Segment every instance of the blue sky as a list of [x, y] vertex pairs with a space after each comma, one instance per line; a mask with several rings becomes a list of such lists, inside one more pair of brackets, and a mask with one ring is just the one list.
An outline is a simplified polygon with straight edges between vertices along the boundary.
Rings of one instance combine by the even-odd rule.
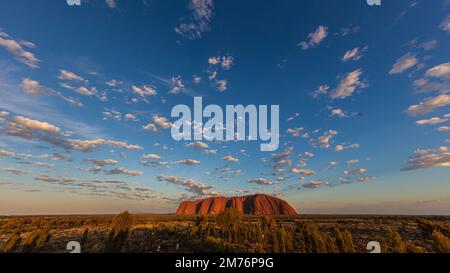
[[[450, 153], [449, 149], [450, 89], [450, 4], [449, 0], [417, 1], [407, 0], [383, 1], [381, 6], [368, 6], [364, 0], [340, 1], [230, 1], [210, 0], [170, 1], [81, 0], [81, 6], [68, 6], [65, 1], [19, 1], [3, 1], [0, 6], [0, 214], [85, 213], [114, 213], [124, 210], [139, 212], [173, 212], [180, 200], [199, 198], [266, 193], [286, 199], [301, 213], [450, 214]], [[193, 105], [193, 96], [202, 96], [204, 104], [280, 105], [280, 148], [274, 152], [259, 152], [259, 142], [174, 142], [170, 133], [172, 107], [178, 104]]]

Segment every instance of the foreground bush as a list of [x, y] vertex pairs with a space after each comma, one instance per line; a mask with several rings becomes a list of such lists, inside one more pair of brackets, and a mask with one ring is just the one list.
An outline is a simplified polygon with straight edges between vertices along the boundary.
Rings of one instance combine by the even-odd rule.
[[114, 252], [112, 253], [122, 252], [123, 247], [128, 237], [129, 233], [131, 229], [134, 224], [134, 217], [127, 211], [126, 211], [113, 218], [107, 237], [105, 241], [105, 252]]

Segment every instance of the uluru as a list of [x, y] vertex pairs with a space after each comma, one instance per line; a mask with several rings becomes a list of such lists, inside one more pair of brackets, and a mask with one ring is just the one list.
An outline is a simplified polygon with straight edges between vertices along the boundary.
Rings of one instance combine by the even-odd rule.
[[213, 197], [205, 199], [192, 201], [185, 201], [181, 203], [176, 213], [178, 215], [213, 215], [218, 214], [228, 209], [234, 209], [244, 214], [257, 215], [287, 215], [294, 216], [298, 214], [293, 207], [287, 202], [281, 199], [263, 194], [257, 194], [255, 195], [237, 197]]

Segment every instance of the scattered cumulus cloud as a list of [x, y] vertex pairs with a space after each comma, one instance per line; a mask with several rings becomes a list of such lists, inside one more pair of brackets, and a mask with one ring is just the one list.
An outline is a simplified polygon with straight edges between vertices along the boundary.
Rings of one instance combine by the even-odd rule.
[[308, 39], [305, 41], [300, 42], [299, 45], [303, 50], [305, 50], [316, 47], [328, 36], [328, 27], [320, 25], [315, 31], [309, 34], [308, 35]]
[[448, 120], [449, 119], [444, 119], [437, 117], [433, 117], [433, 118], [421, 120], [416, 121], [416, 124], [419, 125], [433, 125], [447, 122]]
[[367, 83], [363, 80], [361, 79], [362, 73], [363, 73], [361, 69], [359, 69], [349, 73], [343, 77], [337, 87], [331, 91], [330, 96], [333, 99], [343, 99], [352, 96], [357, 90], [362, 89], [367, 87]]
[[106, 159], [102, 160], [88, 160], [86, 161], [97, 166], [103, 167], [109, 165], [115, 165], [119, 162], [117, 160], [109, 159]]
[[274, 185], [274, 183], [264, 178], [258, 178], [254, 179], [251, 179], [246, 182], [251, 183], [261, 185], [267, 186]]
[[357, 61], [361, 59], [362, 58], [364, 53], [367, 52], [368, 48], [368, 46], [366, 46], [362, 48], [357, 47], [346, 52], [343, 57], [342, 60], [343, 62], [347, 62], [351, 60], [353, 61]]
[[118, 167], [111, 170], [107, 171], [105, 171], [106, 176], [107, 175], [121, 175], [134, 176], [138, 176], [143, 175], [143, 172], [139, 171], [137, 171], [129, 170], [123, 167]]
[[26, 43], [22, 43], [14, 39], [4, 32], [0, 32], [0, 46], [4, 48], [15, 57], [16, 60], [24, 64], [33, 69], [38, 68], [39, 59], [37, 59], [35, 55], [23, 47], [34, 48], [34, 44], [28, 42]]
[[430, 97], [425, 99], [421, 102], [419, 104], [410, 106], [407, 110], [408, 115], [417, 116], [426, 115], [424, 114], [432, 113], [435, 109], [450, 105], [450, 96], [446, 94], [442, 94], [435, 97]]
[[426, 72], [426, 76], [435, 78], [450, 79], [450, 62], [446, 63], [444, 63], [434, 67], [430, 69]]
[[147, 159], [161, 159], [161, 156], [160, 156], [156, 154], [146, 154], [142, 156], [142, 158]]
[[434, 167], [450, 167], [450, 148], [443, 146], [445, 147], [441, 147], [433, 149], [420, 149], [415, 151], [413, 155], [409, 158], [408, 162], [408, 166], [401, 170], [407, 171], [420, 169], [424, 169]]
[[238, 161], [240, 160], [232, 156], [226, 156], [222, 158], [223, 160], [234, 163], [240, 162]]
[[186, 147], [191, 148], [200, 148], [205, 149], [209, 147], [208, 144], [200, 141], [195, 141], [197, 142], [190, 143], [186, 145]]
[[151, 86], [145, 85], [141, 87], [140, 87], [133, 85], [132, 88], [133, 92], [143, 98], [157, 95], [157, 91], [156, 88]]
[[176, 176], [157, 175], [157, 180], [161, 182], [165, 182], [177, 185], [183, 186], [187, 191], [195, 194], [199, 196], [203, 196], [208, 195], [211, 193], [207, 190], [213, 189], [213, 187], [205, 184], [196, 182], [194, 179], [188, 179], [177, 176]]
[[60, 69], [58, 79], [63, 80], [73, 81], [77, 81], [87, 83], [88, 81], [83, 78], [84, 77], [79, 76], [72, 72], [66, 70]]
[[190, 0], [189, 9], [193, 14], [186, 20], [175, 28], [175, 32], [187, 39], [193, 40], [202, 38], [203, 34], [210, 31], [210, 22], [213, 16], [213, 11], [214, 5], [213, 0]]
[[324, 148], [326, 149], [330, 147], [330, 142], [334, 136], [335, 136], [339, 133], [335, 130], [328, 130], [321, 136], [315, 139], [311, 139], [309, 142], [311, 146], [316, 147]]
[[345, 169], [344, 174], [347, 175], [358, 175], [367, 173], [367, 169], [363, 168], [356, 168], [358, 169], [346, 170]]
[[419, 62], [416, 56], [411, 53], [407, 53], [407, 54], [398, 59], [389, 72], [389, 74], [398, 74], [402, 73], [407, 70], [417, 65]]
[[26, 94], [34, 96], [39, 95], [49, 95], [57, 97], [73, 105], [80, 107], [84, 106], [83, 105], [80, 101], [74, 98], [68, 97], [67, 97], [56, 91], [50, 88], [45, 87], [41, 85], [38, 81], [33, 80], [29, 78], [25, 78], [24, 80], [23, 78], [21, 85]]
[[105, 0], [105, 1], [109, 8], [113, 8], [112, 9], [117, 7], [115, 0]]
[[450, 32], [450, 15], [448, 15], [440, 25], [441, 30], [448, 32]]

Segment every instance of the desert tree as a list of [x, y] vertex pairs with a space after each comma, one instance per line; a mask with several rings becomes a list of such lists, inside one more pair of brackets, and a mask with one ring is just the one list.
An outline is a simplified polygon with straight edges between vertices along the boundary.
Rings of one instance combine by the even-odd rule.
[[218, 215], [217, 215], [215, 220], [220, 229], [225, 231], [228, 239], [229, 244], [230, 243], [232, 242], [234, 238], [234, 234], [236, 231], [237, 227], [241, 224], [242, 218], [242, 213], [236, 210], [230, 209], [228, 209], [223, 212]]

